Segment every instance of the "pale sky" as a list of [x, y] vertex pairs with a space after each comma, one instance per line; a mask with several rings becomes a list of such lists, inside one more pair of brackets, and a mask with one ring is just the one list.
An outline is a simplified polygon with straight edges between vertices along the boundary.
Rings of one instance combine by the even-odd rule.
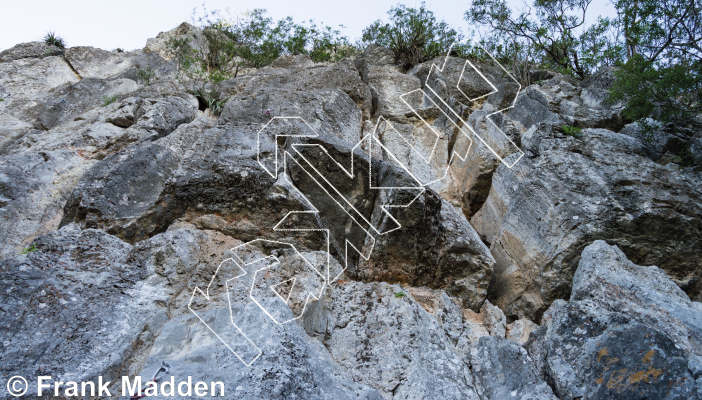
[[[91, 46], [111, 50], [117, 48], [128, 50], [143, 48], [147, 38], [155, 37], [159, 32], [170, 30], [184, 21], [189, 21], [194, 7], [200, 7], [202, 0], [178, 0], [158, 1], [150, 0], [88, 1], [70, 0], [30, 1], [4, 0], [0, 10], [0, 51], [19, 43], [40, 40], [49, 31], [53, 31], [64, 39], [69, 46]], [[269, 16], [277, 20], [291, 15], [297, 23], [311, 19], [335, 27], [343, 23], [342, 33], [352, 41], [361, 36], [362, 29], [377, 19], [385, 19], [391, 6], [398, 4], [398, 0], [359, 0], [333, 2], [318, 0], [271, 0], [239, 1], [207, 0], [206, 5], [208, 10], [231, 8], [232, 12], [240, 12], [256, 8], [267, 8]], [[470, 0], [426, 1], [427, 8], [434, 12], [438, 19], [442, 19], [465, 33], [470, 29], [462, 16], [470, 5]], [[594, 23], [596, 15], [614, 16], [614, 9], [609, 0], [593, 0], [589, 12]], [[420, 6], [420, 1], [401, 2], [410, 6]], [[508, 0], [510, 4], [523, 5], [523, 0]]]

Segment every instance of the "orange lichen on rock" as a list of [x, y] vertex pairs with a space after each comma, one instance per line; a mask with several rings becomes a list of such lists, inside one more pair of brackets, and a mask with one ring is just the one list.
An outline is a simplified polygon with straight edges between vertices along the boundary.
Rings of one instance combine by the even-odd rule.
[[600, 362], [602, 357], [605, 357], [609, 355], [608, 349], [605, 347], [603, 347], [598, 353], [598, 357], [597, 361]]
[[656, 379], [662, 374], [662, 370], [653, 368], [650, 368], [646, 371], [640, 371], [633, 374], [628, 378], [629, 383], [634, 384], [643, 381], [650, 383]]

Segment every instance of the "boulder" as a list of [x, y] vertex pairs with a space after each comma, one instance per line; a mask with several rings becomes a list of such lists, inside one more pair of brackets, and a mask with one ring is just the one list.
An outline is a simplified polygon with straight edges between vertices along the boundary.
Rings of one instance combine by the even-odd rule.
[[[300, 326], [294, 323], [278, 325], [271, 320], [253, 303], [246, 305], [235, 305], [237, 311], [247, 317], [235, 320], [238, 325], [249, 334], [250, 339], [259, 344], [262, 354], [250, 367], [245, 365], [192, 314], [179, 316], [167, 322], [156, 339], [138, 374], [145, 383], [164, 361], [171, 366], [168, 374], [162, 374], [164, 380], [174, 378], [176, 382], [186, 381], [192, 376], [192, 381], [223, 382], [225, 395], [237, 398], [276, 399], [284, 398], [325, 399], [359, 399], [378, 400], [382, 399], [378, 392], [364, 382], [355, 382], [347, 371], [335, 362], [321, 343], [315, 339], [308, 337]], [[226, 323], [229, 317], [229, 309], [215, 309], [204, 315], [207, 321], [213, 323], [218, 320]]]
[[505, 337], [506, 331], [506, 318], [502, 310], [486, 301], [481, 309], [481, 313], [484, 317], [484, 324], [490, 335], [501, 338]]
[[[191, 147], [198, 139], [198, 135], [204, 130], [210, 128], [208, 121], [201, 119], [190, 125], [184, 125], [171, 134], [155, 141], [145, 140], [127, 147], [117, 153], [113, 154], [98, 162], [82, 179], [67, 202], [61, 226], [75, 221], [85, 227], [98, 228], [111, 232], [128, 240], [143, 238], [159, 232], [158, 221], [148, 220], [140, 224], [135, 222], [155, 206], [161, 195], [167, 182], [173, 175], [183, 157], [185, 150]], [[155, 118], [147, 118], [146, 114], [140, 120], [153, 134], [157, 139], [160, 134], [159, 128], [166, 132], [174, 127], [178, 121], [168, 120], [170, 113], [154, 112]], [[180, 113], [175, 112], [176, 119], [185, 117]], [[174, 106], [166, 100], [164, 107]]]
[[146, 44], [143, 50], [146, 53], [154, 53], [167, 60], [172, 58], [173, 54], [169, 51], [168, 46], [169, 40], [174, 39], [191, 38], [200, 36], [200, 30], [187, 22], [183, 22], [177, 27], [169, 31], [161, 32], [154, 38], [148, 38]]
[[[455, 346], [455, 351], [462, 357], [468, 356], [471, 350], [478, 345], [480, 338], [486, 336], [505, 338], [505, 328], [507, 328], [507, 336], [514, 328], [514, 324], [505, 325], [506, 319], [501, 310], [486, 301], [478, 313], [468, 308], [463, 308], [461, 299], [449, 296], [442, 290], [435, 290], [424, 287], [406, 287], [405, 289], [418, 304], [427, 312], [432, 315], [438, 320], [447, 336]], [[538, 327], [530, 321], [524, 319], [522, 323], [527, 323], [531, 326]], [[507, 337], [514, 341], [523, 344], [528, 338], [528, 332], [523, 342]]]
[[539, 374], [526, 350], [512, 341], [497, 337], [488, 336], [480, 338], [479, 343], [470, 352], [469, 360], [476, 384], [476, 388], [482, 399], [497, 400], [510, 398], [536, 400], [554, 400], [559, 399], [554, 395], [552, 390]]
[[639, 398], [643, 395], [656, 398], [677, 399], [695, 399], [699, 397], [701, 340], [702, 304], [692, 301], [657, 267], [638, 266], [628, 260], [622, 251], [599, 239], [583, 251], [575, 276], [570, 301], [554, 303], [549, 310], [545, 326], [532, 333], [527, 347], [542, 373], [559, 398], [572, 399], [583, 397], [595, 399], [614, 398]]
[[[171, 367], [163, 379], [187, 380], [190, 375], [193, 380], [220, 381], [224, 383], [225, 395], [265, 399], [296, 398], [326, 399], [330, 398], [353, 399], [382, 399], [377, 391], [362, 382], [354, 381], [349, 373], [333, 360], [326, 348], [316, 339], [307, 335], [301, 325], [295, 322], [275, 323], [267, 312], [289, 315], [291, 309], [282, 309], [276, 295], [254, 303], [249, 295], [259, 264], [253, 263], [244, 266], [246, 274], [233, 279], [226, 260], [237, 255], [242, 243], [218, 232], [176, 229], [155, 236], [137, 244], [130, 258], [138, 266], [149, 271], [178, 289], [168, 300], [169, 318], [153, 341], [153, 346], [140, 354], [140, 358], [129, 364], [128, 373], [133, 376], [140, 375], [145, 382], [164, 361]], [[282, 268], [266, 271], [266, 285], [288, 277], [281, 275], [286, 268], [296, 270], [291, 258], [277, 252]], [[241, 331], [239, 339], [249, 344], [233, 341], [226, 328], [233, 323]], [[304, 257], [312, 262], [316, 268], [321, 268], [326, 257], [315, 258], [312, 254], [304, 253]], [[195, 288], [206, 289], [209, 296], [207, 300], [195, 297]], [[248, 261], [268, 254], [257, 250], [247, 253]], [[298, 282], [305, 281], [304, 276], [297, 274]]]
[[528, 341], [530, 333], [538, 328], [539, 326], [533, 322], [529, 320], [525, 319], [520, 319], [506, 325], [506, 338], [522, 345]]
[[[242, 76], [218, 83], [213, 87], [225, 97], [229, 97], [229, 101], [234, 107], [229, 111], [226, 106], [222, 113], [223, 119], [228, 120], [233, 118], [259, 122], [264, 124], [274, 117], [300, 116], [312, 124], [317, 119], [322, 119], [326, 129], [333, 128], [329, 131], [349, 131], [349, 141], [354, 143], [360, 140], [360, 123], [362, 118], [370, 118], [372, 103], [371, 93], [368, 87], [361, 79], [357, 70], [349, 60], [342, 60], [334, 64], [312, 63], [308, 56], [282, 56], [271, 65]], [[339, 111], [343, 112], [343, 117], [331, 117]], [[351, 103], [360, 107], [362, 114], [357, 112]], [[321, 129], [320, 125], [313, 124], [315, 130]], [[269, 115], [265, 112], [270, 109]]]
[[462, 302], [458, 299], [449, 297], [443, 290], [434, 290], [427, 288], [407, 287], [406, 289], [410, 296], [427, 312], [435, 317], [439, 322], [447, 335], [455, 346], [464, 330], [463, 324], [464, 316], [463, 311], [460, 306]]
[[42, 42], [28, 42], [18, 44], [11, 48], [0, 52], [0, 62], [8, 62], [21, 59], [30, 58], [43, 58], [49, 56], [54, 56], [61, 55], [64, 50], [55, 46], [48, 45]]

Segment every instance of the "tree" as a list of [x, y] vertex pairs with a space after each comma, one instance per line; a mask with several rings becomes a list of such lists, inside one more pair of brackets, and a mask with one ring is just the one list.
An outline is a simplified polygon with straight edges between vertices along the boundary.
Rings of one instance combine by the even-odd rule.
[[510, 38], [514, 46], [530, 46], [534, 53], [543, 55], [542, 62], [552, 65], [561, 72], [574, 75], [581, 79], [592, 73], [603, 61], [615, 63], [618, 57], [618, 47], [604, 36], [612, 27], [609, 19], [601, 19], [594, 25], [581, 34], [576, 33], [585, 23], [586, 15], [591, 0], [534, 0], [533, 9], [529, 8], [515, 16], [504, 0], [475, 0], [465, 15], [466, 21], [489, 27], [492, 32]]
[[610, 92], [610, 101], [624, 101], [625, 105], [623, 116], [639, 122], [649, 134], [654, 128], [646, 123], [646, 118], [650, 117], [665, 123], [689, 124], [702, 110], [702, 49], [699, 44], [702, 39], [702, 9], [700, 0], [620, 0], [615, 3], [619, 14], [619, 22], [623, 29], [628, 60], [623, 66], [616, 71], [616, 81]]
[[674, 58], [690, 56], [699, 60], [702, 50], [701, 46], [702, 34], [702, 12], [700, 0], [617, 0], [615, 4], [626, 42], [627, 58], [631, 59], [639, 53], [648, 61], [653, 63], [662, 58]]

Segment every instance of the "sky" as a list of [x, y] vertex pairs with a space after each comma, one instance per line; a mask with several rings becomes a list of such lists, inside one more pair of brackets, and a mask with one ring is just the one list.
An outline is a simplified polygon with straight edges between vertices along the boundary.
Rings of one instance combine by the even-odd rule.
[[[68, 46], [91, 46], [109, 50], [120, 48], [127, 50], [143, 48], [147, 39], [155, 37], [159, 32], [169, 30], [190, 19], [194, 7], [201, 9], [202, 0], [132, 0], [104, 1], [52, 0], [16, 1], [4, 0], [0, 8], [0, 51], [19, 43], [40, 40], [48, 31], [53, 31], [64, 39]], [[229, 8], [232, 13], [241, 12], [255, 8], [266, 8], [270, 16], [277, 20], [291, 15], [297, 23], [313, 19], [317, 22], [334, 27], [345, 25], [340, 31], [353, 42], [360, 37], [363, 28], [378, 19], [385, 19], [391, 6], [398, 4], [399, 0], [360, 0], [331, 2], [322, 0], [268, 0], [242, 1], [208, 0], [205, 4], [208, 10]], [[465, 32], [470, 28], [462, 17], [470, 5], [470, 0], [442, 0], [438, 1], [426, 1], [427, 8], [435, 12], [436, 17]], [[593, 0], [588, 13], [594, 22], [596, 15], [614, 16], [614, 9], [609, 0]], [[523, 7], [523, 0], [507, 0], [514, 7]], [[420, 6], [420, 1], [407, 1], [402, 3], [411, 6]]]

